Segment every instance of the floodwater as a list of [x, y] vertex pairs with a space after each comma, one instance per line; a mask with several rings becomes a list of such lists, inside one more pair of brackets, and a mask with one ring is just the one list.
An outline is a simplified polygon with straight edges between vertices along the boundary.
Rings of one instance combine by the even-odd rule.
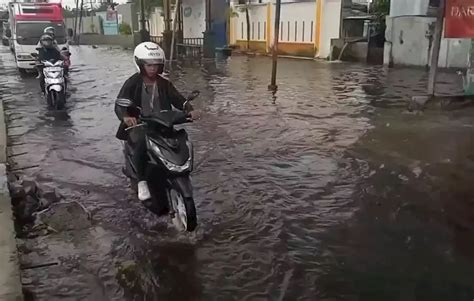
[[[433, 108], [419, 115], [406, 112], [406, 102], [412, 95], [423, 94], [427, 76], [423, 69], [394, 69], [356, 64], [287, 60], [280, 60], [278, 78], [279, 90], [275, 98], [267, 89], [271, 62], [265, 57], [232, 57], [228, 60], [183, 66], [175, 70], [174, 83], [183, 92], [199, 89], [202, 93], [194, 105], [204, 111], [202, 120], [186, 127], [195, 145], [196, 157], [193, 178], [200, 228], [193, 234], [176, 233], [166, 217], [157, 218], [139, 204], [121, 170], [123, 160], [120, 144], [114, 137], [118, 123], [113, 112], [113, 102], [121, 85], [133, 70], [131, 52], [104, 48], [94, 49], [85, 46], [73, 48], [72, 94], [68, 101], [66, 113], [50, 113], [39, 94], [37, 80], [32, 77], [20, 78], [7, 48], [0, 48], [0, 92], [7, 109], [12, 169], [22, 169], [16, 174], [33, 176], [40, 184], [54, 184], [67, 199], [80, 201], [92, 214], [92, 225], [82, 230], [66, 231], [29, 239], [19, 239], [22, 264], [57, 264], [23, 271], [23, 283], [30, 299], [37, 300], [428, 300], [474, 300], [474, 108], [442, 111]], [[456, 74], [441, 73], [439, 89], [444, 93], [459, 92], [461, 84]]]

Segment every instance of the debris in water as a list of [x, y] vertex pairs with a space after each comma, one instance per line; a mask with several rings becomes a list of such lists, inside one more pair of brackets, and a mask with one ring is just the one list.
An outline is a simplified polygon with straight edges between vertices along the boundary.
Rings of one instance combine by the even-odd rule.
[[414, 168], [413, 168], [412, 172], [414, 173], [417, 178], [421, 175], [422, 171], [422, 169], [418, 166]]
[[85, 229], [91, 226], [91, 218], [90, 214], [87, 210], [83, 205], [76, 201], [72, 201], [70, 202], [64, 202], [52, 204], [49, 208], [37, 213], [36, 216], [39, 223], [45, 224], [59, 232], [61, 231]]
[[33, 269], [47, 267], [58, 265], [58, 262], [50, 262], [52, 263], [47, 263], [41, 264], [25, 266], [27, 265], [21, 265], [20, 268], [22, 270]]

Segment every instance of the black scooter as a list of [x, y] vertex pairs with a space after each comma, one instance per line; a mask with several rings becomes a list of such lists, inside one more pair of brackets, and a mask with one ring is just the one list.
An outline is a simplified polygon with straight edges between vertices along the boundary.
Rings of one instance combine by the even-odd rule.
[[[129, 99], [116, 99], [116, 105], [139, 112], [139, 124], [128, 128], [127, 131], [137, 127], [144, 127], [146, 138], [148, 161], [146, 176], [152, 198], [143, 202], [145, 206], [154, 213], [158, 215], [168, 212], [176, 228], [181, 231], [194, 231], [197, 225], [197, 219], [190, 174], [193, 167], [193, 148], [184, 129], [175, 130], [174, 125], [183, 124], [192, 121], [185, 112], [169, 110], [156, 113], [147, 116], [141, 115], [141, 108], [137, 107]], [[123, 149], [125, 160], [124, 174], [131, 179], [132, 183], [137, 183], [136, 169], [132, 160], [133, 148], [128, 142], [124, 142]], [[195, 91], [186, 99], [187, 103], [199, 95], [199, 91]]]

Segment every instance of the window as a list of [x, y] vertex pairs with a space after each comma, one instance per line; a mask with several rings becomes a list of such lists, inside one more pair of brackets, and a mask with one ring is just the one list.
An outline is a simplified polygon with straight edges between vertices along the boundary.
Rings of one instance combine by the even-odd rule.
[[44, 28], [51, 26], [55, 28], [55, 37], [58, 44], [62, 44], [66, 43], [66, 34], [64, 24], [60, 23], [38, 22], [28, 22], [24, 23], [17, 23], [16, 33], [19, 44], [26, 45], [36, 45], [43, 34]]

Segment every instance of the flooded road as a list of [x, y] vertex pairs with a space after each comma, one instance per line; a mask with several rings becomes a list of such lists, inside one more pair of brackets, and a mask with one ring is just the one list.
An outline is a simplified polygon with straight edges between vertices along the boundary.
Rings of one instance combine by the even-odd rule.
[[[387, 70], [379, 66], [305, 61], [281, 60], [278, 74], [279, 91], [275, 99], [267, 90], [271, 62], [266, 58], [232, 57], [229, 61], [182, 67], [176, 72], [174, 82], [181, 91], [202, 90], [194, 105], [204, 111], [202, 120], [186, 127], [195, 145], [196, 158], [193, 179], [199, 222], [197, 233], [181, 234], [174, 231], [166, 218], [157, 218], [138, 203], [121, 171], [123, 161], [120, 144], [114, 137], [118, 123], [113, 112], [113, 102], [122, 84], [133, 70], [131, 52], [103, 48], [75, 47], [73, 51], [72, 94], [67, 103], [67, 114], [51, 114], [41, 96], [36, 79], [19, 77], [7, 48], [0, 48], [0, 94], [7, 108], [12, 169], [31, 167], [17, 173], [34, 177], [41, 184], [54, 184], [67, 199], [80, 201], [92, 214], [93, 226], [73, 231], [65, 231], [47, 236], [20, 240], [21, 263], [58, 262], [55, 266], [23, 271], [23, 284], [34, 300], [402, 300], [474, 300], [474, 185], [474, 109], [448, 111], [430, 110], [419, 116], [405, 112], [406, 100], [414, 94], [423, 94], [427, 75], [421, 70], [401, 69]], [[440, 74], [440, 88], [444, 92], [460, 91], [460, 82], [456, 75]]]

